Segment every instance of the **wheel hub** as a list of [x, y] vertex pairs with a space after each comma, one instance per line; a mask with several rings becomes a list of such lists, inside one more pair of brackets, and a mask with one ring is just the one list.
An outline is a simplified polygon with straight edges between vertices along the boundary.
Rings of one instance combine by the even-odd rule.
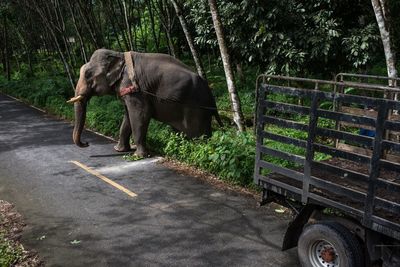
[[321, 251], [320, 255], [322, 259], [326, 262], [330, 263], [330, 262], [334, 261], [335, 257], [336, 257], [334, 249], [331, 247], [326, 247]]
[[309, 256], [311, 261], [313, 265], [313, 267], [338, 267], [339, 265], [339, 256], [336, 251], [333, 245], [327, 241], [321, 240], [314, 243], [309, 252]]

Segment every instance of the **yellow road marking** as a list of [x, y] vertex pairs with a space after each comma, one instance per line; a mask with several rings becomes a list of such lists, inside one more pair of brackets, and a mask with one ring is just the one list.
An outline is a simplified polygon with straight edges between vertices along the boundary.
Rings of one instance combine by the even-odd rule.
[[100, 173], [81, 163], [77, 161], [69, 161], [72, 163], [83, 169], [93, 175], [94, 175], [102, 180], [107, 183], [122, 191], [127, 194], [131, 197], [135, 197], [138, 195], [117, 183], [108, 178]]

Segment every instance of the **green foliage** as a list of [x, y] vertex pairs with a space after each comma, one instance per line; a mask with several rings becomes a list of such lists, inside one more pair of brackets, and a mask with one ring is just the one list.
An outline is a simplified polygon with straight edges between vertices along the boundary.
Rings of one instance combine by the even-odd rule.
[[70, 119], [73, 117], [73, 107], [65, 102], [72, 94], [67, 79], [61, 76], [48, 76], [50, 75], [37, 76], [33, 78], [28, 78], [25, 76], [19, 76], [20, 74], [13, 77], [20, 77], [19, 79], [8, 81], [0, 75], [0, 91], [4, 93], [9, 94], [41, 108], [47, 109], [54, 113]]
[[173, 158], [200, 168], [212, 173], [223, 179], [242, 185], [250, 185], [252, 182], [252, 177], [254, 165], [255, 151], [255, 139], [252, 132], [248, 132], [238, 133], [231, 129], [218, 130], [214, 132], [211, 138], [207, 139], [201, 138], [194, 140], [188, 140], [180, 133], [175, 133], [166, 126], [157, 122], [153, 122], [150, 126], [148, 141], [151, 147], [160, 153], [168, 157]]
[[5, 267], [14, 266], [14, 264], [18, 262], [22, 255], [22, 248], [18, 246], [13, 245], [1, 232], [0, 235], [0, 267]]
[[[248, 1], [237, 1], [223, 0], [218, 2], [219, 10], [233, 61], [260, 66], [263, 72], [273, 74], [296, 75], [311, 75], [326, 76], [331, 72], [347, 72], [354, 67], [367, 67], [379, 57], [383, 57], [377, 33], [378, 29], [370, 3], [355, 1], [321, 0], [303, 1], [296, 0]], [[187, 18], [194, 26], [196, 33], [195, 41], [203, 50], [218, 49], [216, 40], [210, 16], [203, 16], [210, 11], [206, 1], [200, 1], [190, 0], [185, 2]], [[396, 9], [399, 5], [394, 5], [390, 8]]]
[[112, 96], [105, 96], [101, 97], [94, 97], [91, 99], [87, 109], [87, 118], [86, 122], [87, 126], [100, 132], [106, 135], [110, 135], [115, 137], [118, 136], [118, 130], [123, 118], [123, 109], [122, 105], [119, 100]]
[[352, 62], [355, 68], [362, 67], [369, 63], [373, 58], [374, 53], [376, 53], [377, 43], [379, 40], [379, 34], [377, 31], [376, 25], [371, 23], [364, 28], [357, 28], [350, 31], [350, 36], [343, 39], [343, 44], [348, 52], [346, 57]]
[[[257, 67], [257, 72], [303, 76], [331, 77], [331, 73], [357, 71], [370, 69], [384, 58], [376, 22], [371, 3], [366, 1], [320, 0], [274, 0], [266, 1], [260, 0], [246, 1], [219, 0], [218, 7], [229, 50], [233, 64], [241, 64], [244, 69], [250, 64]], [[59, 2], [39, 0], [28, 4], [29, 1], [11, 1], [0, 5], [0, 14], [5, 16], [0, 21], [0, 28], [8, 29], [8, 47], [13, 48], [10, 57], [12, 71], [18, 70], [14, 78], [20, 78], [20, 74], [29, 66], [35, 76], [40, 68], [59, 72], [65, 66], [59, 63], [60, 56], [64, 57], [70, 69], [76, 70], [84, 61], [82, 48], [88, 57], [97, 48], [104, 47], [120, 51], [130, 49], [130, 40], [135, 51], [170, 53], [174, 49], [178, 57], [190, 57], [190, 51], [174, 10], [169, 1], [125, 1], [126, 9], [117, 1], [77, 1], [72, 4], [74, 12], [70, 11], [68, 2]], [[210, 61], [219, 60], [218, 45], [207, 1], [189, 0], [179, 1], [200, 55]], [[399, 16], [391, 16], [391, 28], [393, 44], [395, 48], [400, 46], [400, 33], [396, 30], [400, 24]], [[399, 1], [388, 1], [388, 14], [399, 14], [400, 6]], [[52, 28], [56, 38], [43, 38], [51, 34], [36, 30], [46, 23]], [[71, 38], [75, 39], [65, 47], [63, 40]], [[63, 24], [62, 31], [57, 28]], [[125, 10], [127, 17], [125, 22]]]
[[122, 157], [126, 160], [132, 161], [136, 161], [144, 159], [142, 156], [139, 156], [133, 153], [125, 155]]

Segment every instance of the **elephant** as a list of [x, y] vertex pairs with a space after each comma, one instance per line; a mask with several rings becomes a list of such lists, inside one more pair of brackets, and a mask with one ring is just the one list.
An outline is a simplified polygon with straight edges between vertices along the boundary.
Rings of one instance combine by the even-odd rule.
[[172, 126], [176, 130], [183, 133], [189, 138], [196, 138], [204, 135], [208, 137], [212, 134], [211, 124], [213, 116], [222, 127], [215, 100], [207, 81], [195, 73], [187, 66], [180, 61], [166, 54], [152, 53], [143, 53], [132, 51], [124, 53], [106, 49], [98, 49], [92, 55], [89, 61], [81, 67], [80, 74], [75, 91], [75, 96], [67, 102], [74, 103], [75, 120], [73, 132], [73, 142], [80, 147], [86, 147], [90, 144], [81, 141], [81, 134], [85, 123], [87, 104], [92, 96], [101, 96], [109, 94], [116, 94], [124, 104], [125, 113], [120, 129], [118, 144], [113, 148], [119, 152], [131, 151], [130, 138], [132, 134], [136, 149], [135, 154], [144, 158], [149, 155], [146, 145], [146, 137], [150, 120], [154, 119]]

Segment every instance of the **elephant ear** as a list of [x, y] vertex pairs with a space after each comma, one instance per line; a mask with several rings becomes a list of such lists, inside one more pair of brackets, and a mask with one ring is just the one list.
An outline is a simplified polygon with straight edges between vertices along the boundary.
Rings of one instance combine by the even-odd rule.
[[123, 61], [122, 57], [116, 56], [109, 56], [110, 63], [109, 64], [106, 76], [107, 81], [109, 86], [111, 87], [121, 78], [123, 71], [124, 59]]
[[107, 93], [111, 88], [120, 78], [123, 72], [123, 67], [124, 63], [123, 56], [121, 53], [110, 50], [104, 49], [99, 49], [94, 52], [92, 56], [86, 69], [87, 76], [87, 80], [92, 80], [94, 85], [99, 92]]

